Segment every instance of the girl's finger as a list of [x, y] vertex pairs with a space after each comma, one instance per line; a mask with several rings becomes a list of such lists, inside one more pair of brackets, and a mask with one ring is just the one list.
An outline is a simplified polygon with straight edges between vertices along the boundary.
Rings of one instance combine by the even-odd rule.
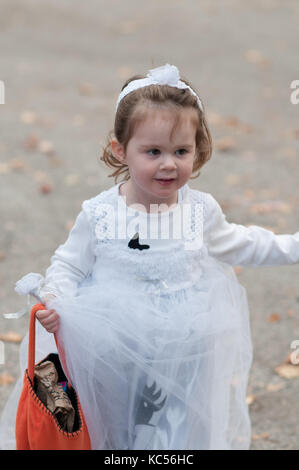
[[50, 318], [43, 321], [43, 325], [47, 327], [50, 325], [58, 324], [59, 320], [60, 319], [53, 317], [55, 318], [51, 317]]
[[44, 325], [43, 325], [47, 330], [55, 328], [58, 328], [59, 324], [59, 321], [54, 321], [50, 322], [44, 323]]
[[[58, 318], [58, 314], [54, 311], [48, 310], [49, 311], [40, 311], [44, 313], [43, 314], [37, 316], [38, 319], [41, 320], [46, 320], [56, 318]], [[43, 312], [47, 312], [45, 313]]]
[[59, 317], [57, 313], [51, 313], [47, 318], [47, 320], [52, 320], [50, 321], [57, 320], [58, 320]]
[[58, 325], [51, 327], [48, 328], [47, 326], [46, 330], [50, 333], [56, 333], [58, 330]]
[[50, 310], [39, 310], [36, 312], [36, 316], [38, 319], [42, 319], [48, 316], [50, 312]]

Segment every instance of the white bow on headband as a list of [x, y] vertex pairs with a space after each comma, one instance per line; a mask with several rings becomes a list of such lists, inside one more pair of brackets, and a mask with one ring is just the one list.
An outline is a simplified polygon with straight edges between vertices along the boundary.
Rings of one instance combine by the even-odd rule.
[[166, 65], [152, 69], [148, 72], [147, 77], [143, 79], [139, 79], [132, 81], [123, 89], [118, 98], [116, 106], [116, 111], [121, 100], [128, 94], [140, 88], [154, 84], [158, 84], [161, 85], [166, 84], [170, 86], [182, 89], [189, 89], [192, 94], [196, 97], [200, 109], [203, 111], [202, 103], [198, 96], [191, 87], [190, 87], [182, 81], [180, 79], [179, 72], [176, 66], [168, 64], [164, 64]]

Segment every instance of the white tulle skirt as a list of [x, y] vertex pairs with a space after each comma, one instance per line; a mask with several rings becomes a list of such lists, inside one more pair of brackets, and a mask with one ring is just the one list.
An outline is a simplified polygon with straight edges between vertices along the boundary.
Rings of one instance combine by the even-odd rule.
[[[232, 268], [209, 258], [203, 264], [202, 274], [197, 283], [190, 287], [158, 295], [151, 295], [127, 281], [108, 278], [100, 284], [88, 279], [78, 288], [78, 295], [74, 297], [62, 296], [51, 301], [47, 307], [55, 308], [60, 316], [60, 328], [58, 334], [59, 348], [63, 347], [66, 359], [63, 366], [78, 394], [89, 431], [93, 449], [139, 449], [154, 450], [191, 449], [195, 450], [226, 449], [249, 449], [251, 429], [246, 397], [247, 383], [252, 360], [252, 349], [246, 291], [239, 283]], [[2, 418], [0, 439], [4, 448], [11, 448], [15, 445], [13, 436], [15, 413], [22, 382], [21, 376], [7, 404]], [[56, 350], [53, 337], [39, 325], [37, 332], [38, 355], [37, 360]], [[26, 367], [28, 336], [26, 335], [21, 346], [21, 371]]]

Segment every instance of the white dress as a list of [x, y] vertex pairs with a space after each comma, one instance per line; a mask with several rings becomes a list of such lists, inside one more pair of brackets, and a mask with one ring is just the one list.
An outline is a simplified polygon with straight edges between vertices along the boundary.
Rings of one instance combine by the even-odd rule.
[[[66, 361], [63, 366], [78, 394], [89, 431], [93, 449], [144, 449], [148, 450], [197, 449], [250, 449], [251, 428], [246, 397], [248, 377], [252, 361], [252, 348], [246, 291], [237, 279], [232, 266], [285, 265], [299, 262], [299, 231], [292, 235], [279, 235], [257, 226], [248, 227], [227, 222], [219, 204], [210, 194], [191, 189], [186, 183], [178, 192], [178, 203], [174, 209], [157, 214], [129, 209], [120, 193], [118, 184], [94, 197], [85, 201], [66, 242], [59, 246], [52, 257], [40, 294], [54, 293], [57, 297], [46, 304], [60, 315], [59, 343], [65, 349]], [[0, 428], [0, 448], [14, 448], [14, 417], [27, 359], [28, 334], [21, 345], [21, 377], [5, 407]], [[52, 336], [38, 324], [38, 360], [57, 350]]]

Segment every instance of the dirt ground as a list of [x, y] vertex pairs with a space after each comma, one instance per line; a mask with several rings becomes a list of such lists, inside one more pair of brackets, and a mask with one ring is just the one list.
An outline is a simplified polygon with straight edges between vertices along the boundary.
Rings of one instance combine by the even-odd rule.
[[[199, 92], [205, 106], [214, 144], [213, 157], [203, 169], [199, 178], [190, 182], [190, 187], [212, 193], [222, 206], [229, 221], [246, 225], [259, 225], [277, 232], [294, 234], [299, 228], [298, 150], [299, 146], [299, 106], [290, 102], [290, 83], [298, 78], [298, 37], [299, 3], [292, 0], [253, 0], [249, 2], [234, 0], [203, 0], [125, 1], [90, 0], [83, 2], [67, 0], [38, 1], [2, 0], [0, 19], [0, 79], [5, 83], [5, 104], [0, 105], [0, 314], [0, 335], [13, 332], [23, 338], [28, 326], [28, 315], [18, 320], [5, 320], [1, 313], [18, 311], [27, 301], [14, 292], [15, 282], [28, 272], [44, 273], [57, 246], [64, 242], [84, 199], [88, 199], [115, 184], [108, 170], [98, 160], [108, 132], [112, 129], [115, 103], [123, 82], [132, 75], [166, 63], [174, 64]], [[299, 265], [237, 269], [238, 277], [248, 293], [254, 357], [248, 388], [252, 426], [252, 449], [299, 449], [299, 432], [298, 369], [292, 369], [296, 377], [287, 379], [285, 366], [276, 371], [276, 367], [283, 364], [292, 351], [291, 343], [299, 338]], [[5, 341], [5, 362], [0, 367], [0, 413], [18, 375], [18, 353], [20, 344], [17, 338], [12, 342]]]

